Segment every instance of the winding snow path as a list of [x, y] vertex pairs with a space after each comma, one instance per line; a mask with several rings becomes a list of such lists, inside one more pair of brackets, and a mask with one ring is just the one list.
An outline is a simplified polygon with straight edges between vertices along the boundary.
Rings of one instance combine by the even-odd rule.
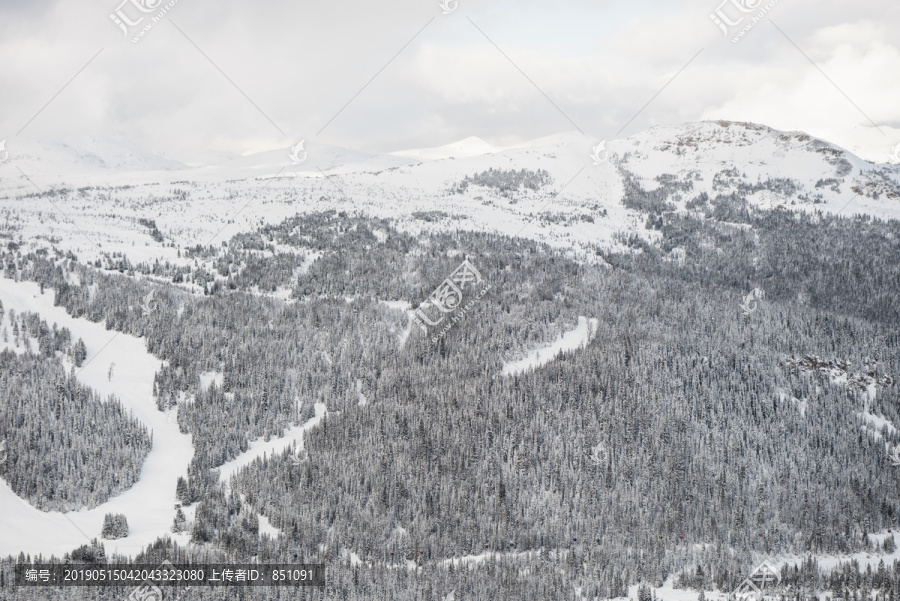
[[[284, 437], [270, 439], [267, 443], [262, 438], [249, 443], [248, 450], [218, 468], [220, 472], [220, 481], [228, 490], [231, 478], [241, 469], [251, 464], [255, 459], [260, 458], [270, 457], [289, 448], [296, 442], [295, 453], [304, 448], [303, 436], [306, 431], [318, 424], [327, 413], [327, 405], [318, 402], [315, 406], [315, 416], [303, 424], [293, 426], [285, 431]], [[267, 534], [272, 538], [276, 538], [281, 534], [280, 530], [272, 525], [266, 516], [257, 512], [259, 519], [259, 534]], [[246, 503], [246, 498], [244, 494], [240, 494], [241, 501]]]
[[249, 448], [234, 459], [220, 466], [220, 481], [228, 487], [231, 477], [242, 468], [248, 466], [257, 458], [262, 458], [267, 455], [270, 457], [287, 449], [293, 444], [297, 443], [296, 450], [303, 449], [303, 436], [305, 432], [319, 423], [326, 414], [326, 405], [318, 402], [315, 406], [315, 416], [301, 425], [296, 425], [285, 430], [284, 436], [277, 438], [272, 438], [267, 442], [261, 439], [249, 443]]
[[562, 351], [576, 350], [585, 346], [596, 333], [599, 321], [595, 318], [589, 319], [583, 316], [579, 316], [577, 325], [574, 329], [564, 333], [557, 340], [547, 347], [533, 351], [526, 357], [518, 361], [505, 363], [503, 367], [503, 375], [509, 376], [526, 372], [529, 368], [535, 368], [545, 365], [555, 358]]
[[[173, 415], [159, 412], [152, 395], [154, 377], [162, 362], [147, 352], [144, 340], [105, 329], [104, 324], [70, 317], [63, 308], [53, 306], [54, 291], [47, 288], [42, 296], [37, 283], [18, 282], [0, 276], [0, 296], [5, 310], [28, 311], [39, 314], [51, 327], [54, 323], [71, 331], [73, 341], [82, 338], [87, 348], [87, 357], [82, 371], [76, 370], [78, 380], [103, 396], [115, 395], [125, 407], [153, 433], [153, 445], [143, 464], [139, 480], [129, 489], [96, 508], [65, 513], [40, 511], [15, 494], [4, 480], [0, 480], [0, 556], [23, 553], [59, 556], [89, 542], [89, 538], [100, 538], [104, 515], [109, 512], [124, 513], [129, 523], [129, 537], [104, 542], [107, 551], [133, 556], [145, 545], [170, 532], [174, 517], [175, 489], [178, 476], [187, 477], [187, 468], [194, 452], [190, 435], [181, 434]], [[107, 379], [109, 366], [115, 363], [111, 380]], [[174, 537], [186, 543], [186, 534]]]

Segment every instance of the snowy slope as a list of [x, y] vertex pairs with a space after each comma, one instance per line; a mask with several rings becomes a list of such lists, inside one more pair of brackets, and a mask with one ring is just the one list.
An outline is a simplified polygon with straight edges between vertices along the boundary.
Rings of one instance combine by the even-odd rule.
[[[722, 121], [711, 121], [679, 126], [656, 127], [626, 139], [614, 141], [610, 145], [623, 167], [645, 180], [642, 184], [647, 189], [655, 189], [654, 177], [664, 173], [685, 177], [695, 173], [695, 188], [687, 198], [706, 191], [711, 197], [735, 191], [737, 182], [753, 184], [762, 180], [781, 178], [793, 180], [799, 189], [795, 194], [757, 193], [753, 201], [764, 209], [782, 205], [800, 209], [839, 212], [851, 202], [845, 214], [863, 213], [883, 218], [897, 218], [900, 214], [900, 165], [870, 163], [835, 145], [800, 132], [783, 132], [762, 125]], [[738, 175], [721, 177], [717, 186], [713, 176], [729, 169], [737, 169]], [[831, 190], [833, 184], [815, 185], [821, 180], [840, 180], [836, 186], [840, 191]], [[821, 196], [821, 202], [803, 201], [799, 195]], [[880, 200], [865, 197], [867, 193], [879, 192]]]
[[[31, 247], [54, 247], [75, 252], [82, 261], [117, 251], [135, 262], [155, 259], [176, 261], [176, 247], [222, 242], [236, 233], [302, 213], [334, 209], [364, 212], [373, 216], [395, 219], [399, 228], [412, 233], [456, 228], [526, 237], [570, 250], [577, 260], [598, 260], [592, 247], [621, 248], [614, 235], [631, 232], [650, 240], [658, 234], [644, 227], [646, 215], [623, 206], [624, 173], [632, 173], [644, 190], [658, 189], [657, 175], [669, 174], [679, 182], [691, 182], [692, 189], [668, 199], [679, 211], [685, 211], [687, 202], [704, 191], [712, 198], [769, 180], [789, 181], [789, 192], [763, 188], [751, 194], [748, 201], [766, 209], [781, 206], [795, 210], [869, 214], [884, 218], [900, 218], [900, 165], [871, 164], [832, 144], [798, 133], [780, 132], [764, 126], [722, 121], [657, 127], [627, 138], [607, 140], [599, 163], [590, 157], [599, 141], [574, 133], [561, 133], [493, 152], [481, 142], [469, 139], [442, 148], [386, 154], [362, 152], [306, 141], [304, 162], [293, 164], [289, 147], [242, 157], [213, 166], [163, 171], [105, 171], [87, 159], [80, 173], [61, 176], [40, 168], [41, 156], [26, 166], [10, 141], [10, 161], [0, 165], [0, 211], [7, 210], [18, 220], [14, 229], [0, 231]], [[537, 191], [523, 189], [505, 197], [495, 189], [472, 185], [461, 193], [450, 192], [464, 177], [489, 170], [546, 170], [552, 182]], [[153, 218], [166, 239], [163, 245], [151, 239], [147, 229], [136, 224], [139, 218]], [[34, 198], [35, 185], [43, 190], [66, 187], [62, 194]], [[414, 213], [438, 211], [447, 216], [428, 220], [416, 219]], [[110, 159], [105, 164], [131, 164]]]
[[283, 177], [296, 176], [321, 177], [323, 172], [338, 172], [373, 171], [417, 163], [415, 159], [385, 154], [361, 151], [305, 140], [302, 145], [293, 153], [294, 146], [256, 153], [231, 159], [200, 170], [206, 180], [231, 179], [242, 177], [269, 176], [278, 173]]
[[[144, 462], [139, 481], [124, 493], [93, 509], [65, 513], [39, 511], [17, 495], [0, 478], [0, 515], [2, 519], [2, 534], [0, 538], [0, 555], [27, 553], [59, 556], [100, 536], [104, 515], [110, 512], [125, 514], [129, 525], [129, 537], [107, 542], [107, 550], [130, 556], [139, 552], [141, 547], [170, 532], [174, 517], [175, 490], [177, 477], [187, 477], [187, 467], [194, 453], [190, 435], [180, 433], [174, 413], [168, 415], [158, 411], [152, 395], [154, 377], [161, 364], [159, 360], [148, 354], [143, 340], [107, 330], [103, 324], [69, 316], [63, 308], [53, 306], [54, 292], [47, 288], [42, 296], [37, 283], [19, 282], [0, 277], [0, 295], [4, 308], [37, 313], [49, 323], [69, 328], [74, 339], [83, 338], [88, 352], [83, 368], [76, 371], [78, 380], [104, 396], [115, 395], [127, 409], [152, 432], [153, 445]], [[115, 362], [112, 379], [107, 379], [109, 367]], [[187, 542], [185, 533], [180, 542]]]

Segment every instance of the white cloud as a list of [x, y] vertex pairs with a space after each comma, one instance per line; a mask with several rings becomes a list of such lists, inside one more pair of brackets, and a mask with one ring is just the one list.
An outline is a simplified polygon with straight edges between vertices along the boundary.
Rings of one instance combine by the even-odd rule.
[[[473, 22], [589, 136], [611, 138], [703, 47], [703, 52], [621, 133], [626, 136], [653, 125], [716, 118], [756, 121], [786, 130], [806, 130], [874, 158], [900, 139], [900, 42], [900, 7], [874, 0], [859, 0], [849, 12], [845, 3], [829, 0], [780, 2], [768, 14], [885, 133], [881, 135], [769, 22], [760, 22], [737, 44], [729, 43], [707, 17], [718, 6], [717, 0], [648, 1], [639, 3], [562, 0], [558, 3], [460, 0], [458, 11], [443, 17], [437, 3], [390, 0], [379, 2], [296, 3], [278, 0], [261, 5], [227, 0], [213, 4], [182, 1], [137, 44], [130, 44], [108, 17], [119, 2], [85, 6], [59, 1], [0, 7], [0, 139], [17, 132], [101, 47], [105, 50], [29, 125], [23, 135], [52, 138], [71, 134], [124, 135], [151, 149], [206, 148], [247, 152], [288, 145], [314, 136], [431, 18], [435, 19], [327, 127], [318, 141], [374, 150], [435, 146], [473, 135], [502, 145], [575, 128], [474, 26]], [[166, 19], [171, 19], [255, 103], [255, 107]]]
[[[900, 52], [897, 47], [887, 43], [887, 28], [864, 22], [825, 28], [816, 32], [807, 39], [794, 40], [821, 69], [825, 76], [792, 47], [781, 61], [750, 64], [731, 71], [724, 70], [724, 85], [732, 97], [702, 112], [704, 119], [737, 119], [759, 122], [784, 130], [801, 130], [844, 146], [871, 160], [885, 161], [886, 150], [900, 139], [900, 102]], [[869, 119], [880, 127], [880, 133]]]

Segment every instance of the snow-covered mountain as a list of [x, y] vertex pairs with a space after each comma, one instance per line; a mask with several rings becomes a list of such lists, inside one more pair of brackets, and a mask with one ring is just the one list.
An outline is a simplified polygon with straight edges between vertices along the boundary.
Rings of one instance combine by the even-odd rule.
[[[194, 168], [144, 151], [129, 142], [89, 139], [77, 147], [71, 143], [7, 144], [11, 158], [0, 166], [0, 205], [15, 210], [24, 223], [19, 231], [24, 240], [49, 237], [77, 252], [96, 253], [100, 244], [108, 252], [122, 252], [138, 260], [171, 258], [172, 247], [205, 244], [213, 235], [232, 235], [262, 222], [273, 223], [295, 214], [329, 209], [362, 210], [374, 216], [396, 219], [400, 227], [416, 231], [462, 226], [472, 230], [525, 236], [590, 254], [592, 245], [615, 246], [621, 233], [652, 239], [657, 233], [645, 227], [647, 212], [624, 200], [628, 194], [656, 195], [667, 213], [696, 210], [700, 201], [736, 194], [759, 208], [868, 214], [880, 218], [900, 218], [900, 165], [871, 163], [838, 146], [800, 132], [783, 132], [756, 124], [720, 121], [656, 127], [626, 138], [601, 141], [568, 131], [500, 150], [474, 137], [441, 147], [391, 153], [365, 152], [305, 140], [302, 147], [285, 147]], [[540, 186], [505, 191], [467, 179], [485, 172], [524, 172], [547, 173]], [[54, 196], [54, 203], [21, 203], [17, 199], [35, 192], [32, 182], [44, 189], [93, 187], [97, 192]], [[166, 238], [164, 245], [148, 238], [146, 229], [135, 224], [141, 219], [153, 218]], [[42, 222], [44, 212], [56, 209], [69, 215], [58, 224]], [[426, 222], [412, 216], [436, 210], [444, 217]], [[101, 191], [104, 187], [117, 188], [114, 196]]]
[[232, 179], [239, 173], [248, 177], [270, 175], [280, 171], [283, 175], [311, 173], [319, 176], [319, 171], [337, 170], [342, 172], [355, 171], [372, 171], [416, 163], [417, 161], [407, 158], [382, 153], [368, 152], [305, 140], [294, 146], [271, 150], [238, 157], [220, 164], [204, 171]]
[[[364, 580], [395, 591], [394, 573], [404, 566], [435, 590], [478, 590], [462, 579], [499, 566], [520, 591], [539, 590], [553, 573], [555, 598], [653, 597], [649, 581], [666, 601], [690, 601], [689, 587], [724, 599], [755, 554], [791, 561], [806, 553], [832, 568], [844, 552], [888, 578], [881, 562], [899, 558], [893, 537], [899, 508], [894, 468], [900, 467], [896, 380], [898, 371], [897, 310], [898, 223], [799, 216], [786, 211], [900, 217], [900, 166], [871, 163], [827, 141], [753, 124], [718, 121], [659, 127], [622, 139], [598, 140], [568, 131], [500, 149], [474, 137], [440, 147], [381, 154], [310, 142], [245, 156], [180, 153], [192, 166], [144, 151], [126, 141], [88, 140], [10, 146], [10, 156], [0, 153], [0, 331], [1, 389], [0, 432], [12, 451], [0, 469], [0, 513], [12, 516], [0, 553], [63, 554], [103, 533], [107, 551], [132, 557], [164, 535], [191, 553], [222, 550], [246, 558], [328, 559], [336, 583]], [[413, 327], [415, 308], [464, 256], [486, 285], [476, 299], [459, 267], [459, 324], [439, 347]], [[823, 589], [812, 577], [785, 572], [784, 590]], [[81, 386], [102, 395], [72, 411]], [[121, 470], [87, 459], [89, 452], [120, 460]], [[102, 419], [114, 394], [125, 412]]]
[[448, 158], [457, 158], [477, 156], [494, 153], [500, 150], [500, 149], [475, 136], [471, 136], [462, 140], [449, 144], [436, 147], [396, 151], [390, 154], [398, 156], [415, 158], [422, 160], [434, 160]]
[[672, 174], [678, 178], [695, 180], [695, 188], [710, 195], [731, 193], [741, 185], [768, 188], [756, 184], [769, 180], [790, 180], [793, 184], [782, 191], [762, 190], [748, 196], [751, 202], [765, 208], [781, 205], [808, 206], [813, 203], [823, 210], [839, 210], [853, 200], [852, 211], [872, 214], [881, 217], [898, 217], [900, 206], [900, 165], [871, 163], [838, 146], [800, 132], [784, 132], [751, 123], [717, 121], [674, 126], [656, 127], [623, 140], [610, 141], [608, 145], [622, 167], [647, 181], [645, 188], [654, 189], [653, 179], [662, 174]]
[[126, 138], [90, 136], [69, 137], [54, 141], [23, 139], [16, 138], [7, 140], [6, 148], [9, 154], [7, 161], [8, 166], [18, 166], [23, 172], [47, 177], [95, 174], [101, 178], [105, 174], [129, 172], [182, 170], [189, 167], [183, 163], [146, 150]]

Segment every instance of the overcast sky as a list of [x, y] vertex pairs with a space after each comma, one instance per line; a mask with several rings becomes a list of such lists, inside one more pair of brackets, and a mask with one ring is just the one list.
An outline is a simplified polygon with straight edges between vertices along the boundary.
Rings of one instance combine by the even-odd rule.
[[[656, 125], [720, 118], [752, 121], [787, 130], [803, 130], [882, 162], [900, 140], [900, 4], [883, 0], [777, 0], [736, 44], [730, 40], [767, 5], [759, 0], [651, 0], [514, 0], [447, 0], [452, 11], [444, 15], [438, 0], [272, 0], [260, 2], [229, 0], [178, 0], [136, 43], [131, 40], [170, 0], [101, 0], [0, 0], [0, 138], [56, 139], [77, 135], [124, 136], [156, 152], [213, 148], [242, 154], [295, 144], [300, 138], [379, 152], [442, 145], [473, 135], [500, 146], [573, 129], [598, 139], [624, 137]], [[743, 21], [726, 34], [709, 18], [718, 8], [727, 19]], [[109, 16], [117, 10], [129, 20], [144, 20], [125, 34]]]

